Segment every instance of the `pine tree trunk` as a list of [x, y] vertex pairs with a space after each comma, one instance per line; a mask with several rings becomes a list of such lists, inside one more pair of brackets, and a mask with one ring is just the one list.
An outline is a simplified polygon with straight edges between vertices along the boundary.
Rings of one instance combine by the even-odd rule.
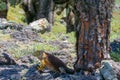
[[100, 67], [101, 63], [101, 60], [110, 58], [109, 54], [110, 48], [109, 42], [110, 30], [110, 25], [112, 14], [112, 9], [114, 2], [114, 0], [76, 0], [75, 4], [76, 14], [76, 30], [77, 28], [76, 36], [77, 42], [76, 42], [77, 60], [74, 66], [75, 70], [85, 70], [92, 71], [97, 68]]

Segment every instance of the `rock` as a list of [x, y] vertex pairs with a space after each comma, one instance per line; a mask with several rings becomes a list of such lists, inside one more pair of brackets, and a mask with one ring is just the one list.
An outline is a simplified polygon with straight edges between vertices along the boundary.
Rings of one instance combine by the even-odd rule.
[[49, 31], [49, 26], [50, 26], [48, 21], [44, 18], [34, 21], [28, 25], [32, 28], [32, 29], [38, 32], [45, 33], [43, 32]]
[[62, 42], [60, 45], [60, 49], [66, 49], [64, 48], [68, 49], [69, 47], [69, 50], [72, 46], [70, 43], [66, 42]]
[[28, 56], [24, 56], [19, 59], [22, 63], [30, 63], [39, 62], [38, 58], [35, 57], [31, 55], [26, 55]]
[[7, 20], [5, 18], [0, 18], [0, 23], [5, 23], [3, 24], [7, 23]]
[[25, 33], [18, 31], [17, 31], [13, 33], [12, 32], [11, 37], [16, 39], [20, 41], [23, 41], [28, 40], [27, 35]]
[[78, 73], [73, 75], [67, 74], [61, 74], [56, 78], [54, 79], [57, 80], [98, 80], [94, 77], [96, 76], [88, 75], [83, 75], [80, 73]]
[[119, 4], [115, 4], [114, 9], [116, 10], [120, 10], [120, 5]]
[[0, 55], [0, 65], [13, 65], [17, 64], [14, 58], [8, 53], [3, 53], [1, 54]]
[[71, 79], [67, 77], [65, 78], [59, 77], [54, 80], [71, 80]]
[[[68, 48], [69, 49], [71, 49], [72, 48], [73, 50], [73, 44], [70, 43], [66, 40], [61, 41], [55, 40], [53, 41], [49, 41], [49, 44], [55, 46], [57, 46], [60, 50], [64, 49], [68, 49], [66, 50], [69, 52]], [[59, 51], [58, 50], [58, 52], [59, 52]]]
[[113, 60], [109, 60], [110, 65], [111, 64], [114, 71], [117, 75], [118, 80], [120, 80], [120, 62], [114, 62]]
[[14, 74], [12, 75], [11, 75], [10, 79], [13, 80], [21, 80], [21, 75], [19, 74]]
[[[37, 69], [37, 65], [32, 65], [26, 68], [27, 67], [23, 67], [28, 65], [26, 64], [24, 64], [24, 66], [22, 65], [13, 65], [7, 66], [3, 65], [5, 66], [0, 66], [0, 80], [10, 80], [8, 79], [17, 80], [109, 80], [107, 79], [103, 79], [97, 78], [97, 76], [92, 75], [88, 74], [84, 75], [80, 73], [82, 72], [78, 72], [76, 73], [71, 75], [71, 74], [60, 73], [56, 73], [51, 71], [43, 73], [40, 73]], [[111, 67], [110, 69], [106, 68], [103, 69], [105, 69], [104, 72], [105, 70], [104, 74], [106, 71], [106, 69], [111, 70]], [[111, 80], [118, 80], [116, 79], [108, 79]], [[105, 66], [107, 65], [109, 64], [105, 64]], [[109, 74], [108, 77], [110, 76]]]
[[[5, 67], [7, 66], [3, 66], [1, 67], [0, 68], [0, 78], [1, 80], [4, 79], [2, 80], [7, 80], [11, 78], [11, 76], [16, 74], [17, 75], [18, 74], [18, 70], [17, 69], [15, 69], [19, 67], [15, 66], [17, 67], [15, 68], [16, 67], [12, 68], [14, 66]], [[1, 79], [1, 78], [2, 78], [3, 79]]]
[[95, 71], [94, 76], [95, 76], [97, 80], [103, 80], [103, 78], [101, 74], [99, 69], [95, 69], [97, 70]]
[[11, 34], [11, 37], [16, 39], [20, 41], [31, 41], [29, 40], [34, 41], [43, 42], [43, 41], [35, 31], [29, 30], [24, 30], [20, 31], [15, 31], [15, 32]]
[[34, 66], [31, 66], [27, 72], [26, 71], [24, 75], [23, 75], [26, 79], [27, 80], [42, 80], [41, 74], [39, 73], [37, 69], [37, 65], [32, 65]]
[[54, 79], [52, 75], [49, 73], [42, 73], [42, 77], [44, 78], [41, 79], [46, 80], [53, 80]]
[[5, 34], [10, 34], [14, 31], [12, 30], [8, 27], [7, 29], [3, 29], [2, 33]]
[[107, 80], [118, 80], [117, 77], [117, 76], [112, 67], [110, 63], [106, 62], [102, 61], [104, 62], [102, 62], [103, 66], [100, 70], [101, 74], [102, 74], [104, 79]]
[[4, 29], [5, 23], [7, 23], [7, 20], [4, 18], [0, 18], [0, 29]]
[[70, 37], [68, 36], [63, 36], [62, 39], [64, 41], [65, 41]]
[[59, 46], [59, 45], [61, 42], [57, 40], [53, 40], [55, 41], [49, 41], [49, 44], [55, 46]]
[[2, 65], [4, 66], [0, 66], [0, 80], [21, 80], [22, 76], [22, 74], [20, 72], [24, 69], [26, 69], [21, 66], [17, 65]]
[[66, 26], [66, 22], [64, 20], [60, 20], [60, 23]]
[[7, 40], [9, 41], [0, 41], [0, 45], [4, 51], [5, 50], [12, 48], [10, 49], [14, 48], [18, 48], [18, 45], [14, 42], [16, 41], [11, 41]]
[[15, 23], [16, 22], [10, 22], [6, 20], [3, 18], [4, 19], [0, 19], [1, 20], [0, 25], [0, 29], [3, 30], [9, 28], [9, 29], [21, 31], [22, 30], [24, 25]]

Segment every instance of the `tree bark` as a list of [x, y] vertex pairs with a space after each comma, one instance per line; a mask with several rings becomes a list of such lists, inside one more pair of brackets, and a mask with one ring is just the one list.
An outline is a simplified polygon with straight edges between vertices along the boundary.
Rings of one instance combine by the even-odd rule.
[[76, 43], [77, 59], [75, 63], [74, 67], [76, 71], [83, 69], [81, 70], [93, 71], [95, 69], [100, 67], [101, 65], [101, 60], [110, 58], [109, 54], [110, 48], [109, 43], [110, 29], [110, 25], [112, 14], [112, 9], [114, 2], [114, 0], [76, 0], [75, 4], [76, 20], [76, 30], [77, 28], [76, 35]]
[[[37, 12], [39, 8], [37, 3], [36, 5], [35, 3], [37, 2], [34, 0], [35, 1], [31, 0], [23, 0], [21, 3], [21, 5], [25, 13], [27, 21], [28, 24], [35, 20], [36, 20], [36, 14], [39, 12]], [[38, 3], [39, 3], [39, 2], [38, 1]], [[36, 7], [37, 7], [37, 8], [36, 9]]]
[[[0, 3], [0, 6], [1, 8], [0, 8], [0, 18], [7, 18], [7, 12], [8, 12], [8, 0], [2, 0], [2, 1], [0, 1], [1, 3]], [[2, 7], [3, 7], [3, 10], [2, 10]], [[1, 4], [3, 4], [2, 6]], [[3, 5], [5, 5], [3, 6]]]
[[[68, 6], [66, 8], [66, 24], [67, 22], [66, 29], [66, 33], [71, 33], [69, 32], [75, 31], [74, 24], [74, 14], [72, 9]], [[69, 4], [68, 3], [68, 5], [69, 5]]]

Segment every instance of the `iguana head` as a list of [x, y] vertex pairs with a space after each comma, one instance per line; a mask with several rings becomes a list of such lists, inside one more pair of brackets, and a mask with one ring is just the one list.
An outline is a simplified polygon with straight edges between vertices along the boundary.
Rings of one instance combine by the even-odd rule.
[[46, 53], [42, 50], [37, 50], [39, 51], [36, 51], [33, 55], [39, 59], [40, 60], [44, 59], [43, 58], [43, 54]]

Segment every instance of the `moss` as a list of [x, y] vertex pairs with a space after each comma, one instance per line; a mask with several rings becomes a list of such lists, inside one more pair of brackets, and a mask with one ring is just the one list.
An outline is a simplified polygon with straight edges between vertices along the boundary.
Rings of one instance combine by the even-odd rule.
[[[119, 62], [120, 62], [120, 54], [116, 53], [112, 52], [110, 55], [112, 60]], [[118, 52], [120, 53], [120, 51]]]

